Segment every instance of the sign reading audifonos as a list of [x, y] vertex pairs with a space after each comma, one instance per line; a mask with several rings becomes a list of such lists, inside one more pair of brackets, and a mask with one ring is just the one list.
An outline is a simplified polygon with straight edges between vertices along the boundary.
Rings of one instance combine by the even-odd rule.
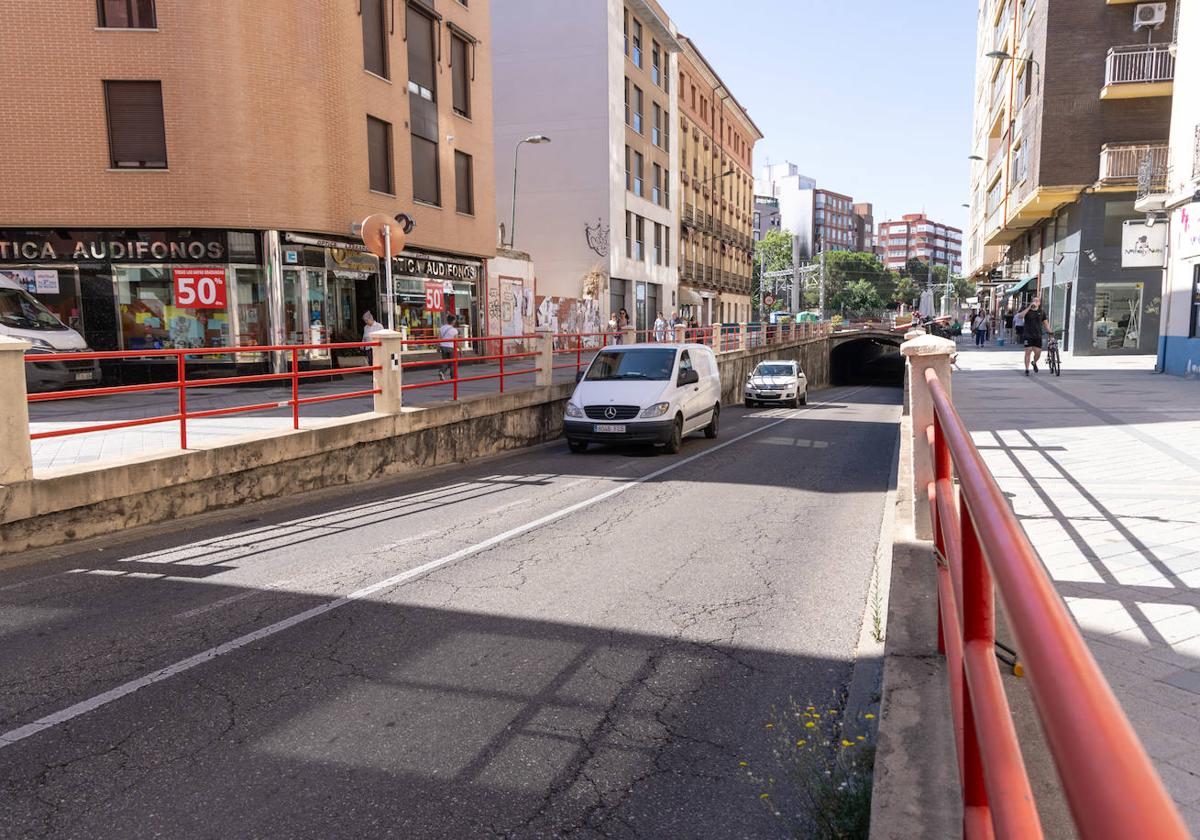
[[393, 268], [399, 275], [409, 277], [448, 280], [473, 281], [478, 278], [480, 263], [471, 262], [406, 253], [393, 258]]
[[[63, 229], [41, 230], [0, 229], [0, 262], [48, 263], [53, 262], [124, 262], [177, 263], [198, 262], [209, 263], [230, 261], [227, 232], [222, 230], [79, 230]], [[257, 255], [238, 254], [237, 262], [258, 263]], [[257, 252], [257, 243], [251, 240], [251, 245]]]

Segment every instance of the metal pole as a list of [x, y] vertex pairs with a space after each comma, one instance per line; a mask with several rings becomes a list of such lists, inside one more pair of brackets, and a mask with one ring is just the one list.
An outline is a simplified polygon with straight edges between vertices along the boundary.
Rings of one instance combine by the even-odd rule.
[[389, 331], [394, 331], [394, 294], [392, 268], [392, 254], [391, 247], [390, 226], [385, 225], [383, 229], [385, 244], [385, 304], [387, 308], [387, 327]]
[[522, 140], [516, 144], [514, 152], [513, 189], [512, 194], [511, 217], [508, 248], [513, 249], [515, 240], [515, 213], [517, 194], [517, 181], [519, 153], [520, 146], [526, 141]]
[[826, 263], [824, 250], [819, 252], [819, 299], [820, 321], [826, 321]]

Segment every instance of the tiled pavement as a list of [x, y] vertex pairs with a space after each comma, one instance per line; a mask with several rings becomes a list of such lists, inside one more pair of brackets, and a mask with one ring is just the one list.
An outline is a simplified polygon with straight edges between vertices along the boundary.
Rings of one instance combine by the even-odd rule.
[[[178, 421], [122, 429], [33, 440], [32, 451], [35, 471], [107, 461], [179, 448], [180, 438]], [[30, 404], [31, 430], [38, 432], [174, 414], [177, 407], [177, 392], [169, 390], [39, 402]], [[188, 420], [188, 445], [209, 444], [224, 438], [292, 428], [291, 408]], [[189, 388], [188, 405], [190, 411], [284, 401], [290, 398], [290, 385], [279, 387], [251, 387]], [[372, 411], [372, 398], [366, 397], [304, 405], [300, 411], [300, 428], [326, 418], [344, 417]], [[301, 398], [371, 389], [369, 375], [351, 374], [332, 382], [307, 381], [301, 384]], [[427, 405], [452, 399], [452, 385], [442, 384], [404, 392], [404, 405]], [[460, 383], [459, 396], [497, 393], [498, 379]], [[460, 377], [476, 376], [499, 371], [496, 364], [476, 364], [462, 367]], [[436, 381], [435, 370], [406, 371], [404, 383]], [[530, 387], [534, 375], [506, 377], [506, 391]], [[555, 371], [555, 382], [574, 380], [574, 365]], [[556, 366], [575, 362], [575, 355], [569, 354], [555, 359]], [[583, 362], [590, 360], [590, 352], [583, 353]]]
[[1074, 615], [1095, 656], [1194, 833], [1200, 836], [1200, 383], [1152, 373], [1153, 360], [1144, 357], [1066, 358], [1061, 378], [1044, 372], [1023, 376], [1020, 351], [990, 348], [980, 351], [962, 344], [953, 380], [954, 402]]

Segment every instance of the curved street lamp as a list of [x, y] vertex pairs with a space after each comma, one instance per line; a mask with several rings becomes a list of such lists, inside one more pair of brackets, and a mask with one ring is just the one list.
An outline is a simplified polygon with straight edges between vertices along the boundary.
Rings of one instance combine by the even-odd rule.
[[1032, 65], [1040, 81], [1040, 66], [1038, 62], [1031, 57], [1016, 57], [1006, 51], [1000, 50], [994, 50], [985, 54], [985, 57], [995, 60], [1004, 61], [1022, 62]]
[[511, 212], [512, 212], [508, 246], [511, 250], [514, 246], [515, 236], [515, 224], [517, 189], [518, 157], [521, 145], [526, 143], [535, 144], [549, 143], [551, 140], [548, 136], [537, 134], [528, 137], [519, 141], [516, 146], [514, 154], [513, 194]]

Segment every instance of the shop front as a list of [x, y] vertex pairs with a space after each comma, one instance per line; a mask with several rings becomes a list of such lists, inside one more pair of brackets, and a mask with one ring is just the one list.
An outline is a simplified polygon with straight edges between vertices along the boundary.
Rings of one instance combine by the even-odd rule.
[[481, 261], [457, 256], [407, 249], [393, 260], [393, 277], [396, 290], [396, 328], [403, 327], [412, 339], [434, 337], [449, 315], [457, 316], [460, 332], [465, 336], [482, 334], [480, 315], [480, 291], [483, 286], [483, 265]]
[[[268, 343], [268, 295], [258, 232], [199, 229], [0, 229], [0, 273], [22, 284], [65, 323], [80, 332], [92, 349], [106, 351], [220, 347]], [[213, 364], [230, 364], [232, 357], [212, 357]], [[262, 358], [238, 358], [238, 362], [261, 363]], [[154, 364], [168, 368], [172, 363], [164, 360]]]

